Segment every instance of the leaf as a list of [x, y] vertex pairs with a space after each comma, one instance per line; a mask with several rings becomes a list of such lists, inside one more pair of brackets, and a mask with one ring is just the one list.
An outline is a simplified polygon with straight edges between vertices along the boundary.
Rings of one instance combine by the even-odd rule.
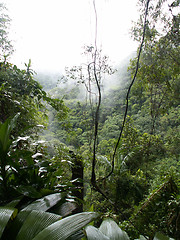
[[104, 235], [108, 236], [110, 240], [129, 240], [129, 238], [126, 232], [121, 230], [117, 224], [116, 223], [116, 222], [111, 219], [107, 219], [103, 221], [99, 229]]
[[175, 240], [172, 238], [170, 238], [166, 236], [161, 233], [157, 232], [155, 235], [155, 236], [153, 240]]
[[110, 238], [106, 236], [98, 229], [93, 226], [87, 226], [85, 229], [85, 230], [87, 237], [88, 240], [110, 240]]
[[66, 239], [69, 240], [80, 240], [84, 238], [85, 236], [85, 235], [83, 230], [80, 230], [78, 231]]
[[73, 202], [66, 201], [66, 202], [61, 205], [60, 208], [58, 205], [58, 210], [59, 214], [60, 214], [64, 217], [72, 214], [72, 213], [77, 207], [75, 203]]
[[42, 194], [35, 189], [34, 187], [30, 186], [18, 186], [16, 189], [18, 192], [25, 196], [32, 197], [30, 198], [35, 198], [35, 199], [43, 196], [42, 195]]
[[147, 240], [144, 236], [140, 235], [139, 239], [134, 239], [137, 240]]
[[6, 207], [0, 207], [0, 239], [2, 235], [5, 228], [7, 224], [10, 219], [11, 218], [16, 216], [18, 211], [17, 210], [17, 209]]
[[84, 212], [82, 213], [76, 214], [65, 218], [59, 221], [54, 223], [39, 233], [33, 240], [50, 240], [48, 239], [55, 240], [64, 240], [71, 236], [86, 225], [94, 219], [98, 217], [98, 214], [93, 212]]
[[56, 194], [51, 194], [35, 201], [30, 204], [19, 212], [18, 216], [16, 217], [14, 225], [12, 229], [12, 234], [15, 235], [17, 234], [22, 226], [23, 223], [31, 212], [33, 210], [46, 211], [51, 208], [55, 205], [62, 199], [62, 195], [59, 193], [54, 193]]
[[55, 205], [62, 199], [62, 195], [59, 193], [54, 193], [56, 194], [51, 194], [35, 201], [27, 206], [22, 210], [33, 210], [46, 211]]
[[11, 144], [10, 135], [11, 131], [12, 131], [16, 124], [17, 118], [19, 117], [20, 113], [17, 113], [14, 117], [13, 119], [8, 119], [2, 124], [0, 124], [0, 148], [2, 148], [1, 150], [7, 153], [10, 145]]
[[16, 207], [17, 203], [18, 205], [21, 200], [22, 200], [23, 196], [20, 196], [20, 197], [12, 201], [7, 204], [6, 203], [6, 207], [11, 207], [12, 208]]
[[33, 210], [28, 216], [25, 221], [18, 234], [16, 239], [18, 240], [23, 239], [30, 240], [34, 237], [41, 231], [53, 223], [59, 220], [60, 220], [61, 216], [56, 214]]

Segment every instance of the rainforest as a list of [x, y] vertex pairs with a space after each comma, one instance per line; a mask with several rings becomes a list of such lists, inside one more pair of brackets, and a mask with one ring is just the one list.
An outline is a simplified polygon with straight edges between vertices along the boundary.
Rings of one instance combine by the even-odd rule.
[[[133, 39], [139, 43], [137, 50], [115, 66], [97, 45], [96, 36], [92, 45], [84, 45], [83, 50], [84, 64], [76, 66], [67, 66], [64, 74], [58, 75], [51, 73], [35, 73], [31, 66], [31, 59], [22, 70], [10, 60], [14, 50], [8, 34], [9, 15], [3, 13], [7, 10], [4, 5], [0, 3], [0, 158], [0, 239], [36, 240], [47, 239], [102, 240], [155, 239], [153, 240], [180, 239], [180, 50], [179, 45], [180, 41], [179, 28], [180, 16], [178, 12], [179, 6], [179, 0], [170, 1], [164, 0], [138, 0], [139, 8], [139, 20], [132, 24], [131, 34]], [[95, 14], [98, 19], [95, 2], [93, 1]]]

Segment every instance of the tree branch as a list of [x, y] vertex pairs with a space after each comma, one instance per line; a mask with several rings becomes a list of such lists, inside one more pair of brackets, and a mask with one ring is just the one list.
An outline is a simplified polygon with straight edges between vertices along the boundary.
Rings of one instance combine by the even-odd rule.
[[91, 179], [91, 183], [95, 189], [97, 189], [99, 192], [96, 182], [95, 165], [96, 167], [96, 150], [97, 140], [98, 132], [99, 114], [101, 102], [101, 91], [97, 75], [96, 70], [96, 66], [97, 48], [97, 13], [96, 9], [95, 0], [93, 0], [93, 4], [94, 8], [95, 16], [95, 51], [93, 65], [93, 72], [97, 88], [98, 88], [98, 103], [95, 114], [94, 125], [94, 138], [93, 151], [92, 168]]
[[129, 104], [129, 97], [131, 89], [135, 81], [138, 71], [139, 67], [139, 63], [142, 50], [144, 42], [146, 30], [147, 20], [149, 5], [150, 0], [147, 0], [146, 7], [145, 15], [144, 20], [143, 34], [140, 47], [139, 49], [137, 61], [136, 65], [136, 69], [131, 83], [128, 89], [126, 97], [126, 106], [123, 121], [119, 136], [116, 144], [115, 147], [112, 159], [111, 167], [112, 166], [110, 173], [104, 178], [107, 178], [113, 173], [114, 169], [115, 156], [121, 139], [125, 124], [128, 110]]

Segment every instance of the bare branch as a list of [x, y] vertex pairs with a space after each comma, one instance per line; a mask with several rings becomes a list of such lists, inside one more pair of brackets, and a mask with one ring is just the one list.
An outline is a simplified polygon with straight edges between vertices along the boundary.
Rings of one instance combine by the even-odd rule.
[[97, 13], [96, 9], [95, 0], [93, 0], [93, 3], [95, 15], [95, 51], [93, 65], [93, 72], [97, 88], [98, 88], [98, 103], [95, 114], [94, 125], [94, 138], [93, 151], [92, 168], [91, 178], [91, 182], [94, 188], [99, 191], [99, 188], [97, 187], [96, 178], [95, 168], [96, 164], [96, 147], [97, 143], [98, 129], [99, 117], [99, 113], [101, 102], [101, 91], [99, 83], [96, 72], [96, 67], [97, 49]]
[[123, 121], [119, 136], [116, 144], [115, 147], [112, 159], [112, 168], [110, 172], [105, 178], [107, 178], [113, 173], [114, 169], [114, 165], [115, 157], [117, 150], [118, 147], [121, 139], [125, 124], [128, 110], [129, 102], [129, 97], [131, 89], [135, 81], [138, 71], [139, 67], [139, 63], [142, 50], [144, 42], [146, 30], [147, 23], [147, 19], [149, 6], [150, 0], [147, 0], [146, 4], [146, 8], [144, 20], [143, 34], [140, 47], [139, 49], [137, 61], [136, 65], [136, 69], [131, 83], [128, 89], [126, 97], [126, 106]]

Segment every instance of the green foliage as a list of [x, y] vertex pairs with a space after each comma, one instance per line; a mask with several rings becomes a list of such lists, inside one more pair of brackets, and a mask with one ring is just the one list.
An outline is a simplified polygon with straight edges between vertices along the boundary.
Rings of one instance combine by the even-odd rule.
[[115, 194], [115, 201], [117, 206], [121, 206], [121, 209], [124, 209], [124, 213], [128, 216], [131, 216], [128, 214], [132, 213], [131, 211], [133, 210], [132, 206], [137, 205], [138, 205], [141, 200], [142, 200], [144, 196], [147, 191], [148, 185], [146, 178], [141, 170], [139, 169], [136, 173], [135, 175], [130, 174], [130, 172], [126, 171], [122, 172], [119, 176], [117, 175], [115, 179], [115, 187], [116, 185]]
[[60, 202], [62, 198], [60, 194], [53, 194], [45, 197], [36, 201], [25, 207], [18, 212], [17, 208], [10, 208], [5, 206], [0, 208], [0, 220], [1, 224], [0, 233], [0, 239], [25, 239], [29, 240], [34, 239], [48, 239], [50, 238], [59, 240], [60, 239], [69, 239], [70, 236], [73, 239], [81, 239], [84, 235], [81, 229], [90, 222], [98, 217], [97, 213], [90, 212], [86, 212], [78, 214], [73, 215], [62, 219], [62, 216], [58, 214], [47, 212], [46, 211], [56, 205]]
[[[62, 192], [67, 191], [74, 197], [78, 190], [77, 181], [72, 179], [72, 171], [74, 167], [77, 171], [78, 159], [84, 167], [84, 209], [88, 209], [92, 204], [96, 211], [105, 213], [109, 216], [114, 215], [122, 223], [121, 227], [127, 231], [131, 238], [138, 237], [140, 233], [155, 240], [166, 239], [161, 233], [154, 234], [158, 231], [178, 239], [179, 235], [179, 163], [179, 66], [179, 15], [172, 14], [179, 2], [174, 0], [170, 6], [162, 8], [168, 1], [150, 1], [150, 5], [144, 47], [140, 60], [138, 74], [129, 99], [128, 117], [124, 127], [122, 137], [116, 153], [114, 171], [110, 177], [106, 178], [111, 170], [111, 164], [115, 145], [119, 134], [125, 108], [125, 99], [129, 83], [136, 66], [136, 59], [132, 60], [128, 73], [127, 66], [120, 66], [116, 76], [118, 80], [111, 76], [104, 80], [105, 84], [102, 89], [102, 81], [105, 75], [114, 73], [113, 68], [108, 66], [108, 58], [97, 51], [91, 46], [85, 48], [85, 57], [89, 56], [92, 61], [87, 64], [87, 70], [83, 66], [67, 68], [66, 84], [62, 88], [60, 84], [55, 87], [57, 76], [53, 76], [51, 83], [47, 85], [47, 76], [41, 76], [40, 82], [51, 91], [47, 94], [34, 78], [30, 60], [26, 66], [26, 70], [21, 70], [6, 61], [0, 63], [0, 201], [4, 204], [15, 198], [7, 207], [0, 208], [0, 229], [2, 239], [6, 239], [13, 225], [13, 236], [19, 239], [62, 239], [81, 239], [82, 232], [78, 230], [96, 215], [84, 213], [59, 220], [61, 216], [57, 215], [57, 211], [62, 215], [68, 215], [76, 208], [69, 203], [59, 201], [59, 194], [53, 199], [47, 197], [25, 207], [27, 202], [46, 195], [54, 191]], [[89, 226], [85, 229], [88, 239], [129, 239], [116, 223], [109, 219], [104, 221], [99, 229]], [[104, 192], [109, 201], [99, 193], [92, 191], [90, 183], [92, 165], [93, 147], [95, 150], [95, 173], [98, 185]], [[142, 14], [133, 31], [134, 37], [138, 41], [142, 36]], [[96, 78], [103, 95], [97, 117], [96, 113], [98, 91], [95, 87]], [[39, 130], [47, 122], [47, 114], [49, 114], [49, 126], [41, 135], [47, 142], [38, 141]], [[1, 23], [7, 24], [9, 20], [5, 15], [0, 20], [0, 28], [7, 27]], [[146, 1], [140, 0], [141, 11], [143, 15]], [[3, 50], [10, 50], [10, 45], [0, 45]], [[94, 135], [95, 123], [98, 128], [98, 133], [95, 140]], [[17, 215], [16, 204], [22, 207]], [[52, 213], [43, 212], [47, 210], [47, 202]], [[70, 150], [72, 148], [77, 159], [72, 156]], [[66, 206], [71, 206], [71, 211], [66, 211]], [[0, 30], [0, 36], [8, 32]], [[164, 15], [164, 9], [170, 12]], [[84, 93], [84, 86], [89, 94]], [[163, 26], [160, 32], [158, 26]], [[9, 55], [4, 52], [3, 57]], [[146, 238], [140, 235], [141, 240]], [[95, 76], [94, 67], [97, 71]], [[93, 141], [96, 143], [94, 148]]]
[[8, 156], [9, 149], [12, 143], [12, 139], [11, 141], [10, 136], [12, 130], [15, 126], [15, 123], [19, 115], [18, 113], [12, 120], [8, 119], [4, 124], [0, 124], [0, 169], [1, 179], [0, 192], [2, 196], [2, 199], [5, 195], [6, 197], [8, 186], [8, 181], [7, 176], [8, 178], [7, 166], [10, 164], [9, 159], [9, 154]]
[[0, 239], [6, 226], [8, 222], [12, 216], [17, 214], [17, 210], [16, 210], [12, 208], [4, 207], [0, 207], [0, 227], [1, 225], [0, 230]]
[[2, 64], [2, 68], [0, 72], [0, 110], [1, 108], [0, 115], [0, 121], [3, 122], [8, 118], [18, 112], [22, 113], [19, 119], [18, 130], [21, 131], [26, 128], [30, 126], [36, 125], [38, 123], [42, 123], [37, 121], [38, 117], [44, 116], [38, 111], [38, 107], [43, 106], [40, 102], [40, 96], [42, 95], [42, 91], [40, 85], [32, 79], [31, 75], [29, 75], [27, 71], [21, 70], [17, 68], [17, 67], [7, 63], [8, 64]]
[[18, 67], [9, 63], [1, 63], [0, 80], [0, 121], [3, 122], [8, 118], [14, 115], [18, 112], [22, 113], [21, 114], [18, 120], [18, 124], [16, 128], [16, 132], [22, 132], [22, 130], [27, 130], [30, 126], [32, 131], [32, 127], [35, 127], [38, 132], [39, 129], [39, 125], [45, 124], [47, 116], [46, 113], [46, 107], [42, 100], [43, 100], [50, 104], [58, 113], [62, 118], [66, 116], [67, 109], [64, 105], [62, 100], [58, 99], [53, 99], [47, 96], [46, 92], [42, 90], [42, 88], [37, 81], [34, 80], [33, 76], [33, 72], [30, 68], [31, 64], [30, 60], [27, 66], [27, 70], [21, 70], [17, 68]]
[[[149, 113], [150, 121], [151, 126], [149, 130], [150, 133], [154, 133], [158, 129], [159, 125], [159, 117], [168, 112], [169, 108], [173, 107], [177, 107], [179, 104], [179, 94], [176, 93], [179, 92], [179, 61], [180, 63], [179, 44], [179, 14], [174, 15], [172, 9], [169, 5], [169, 13], [164, 13], [165, 8], [161, 7], [168, 3], [165, 1], [158, 2], [160, 3], [155, 3], [150, 7], [149, 12], [149, 20], [147, 23], [148, 30], [147, 35], [145, 39], [145, 46], [140, 60], [139, 69], [136, 82], [134, 88], [134, 92], [141, 101], [138, 105], [140, 110], [146, 110], [146, 114]], [[136, 61], [135, 60], [132, 64], [131, 68], [134, 69]], [[161, 23], [161, 30], [155, 26]], [[136, 29], [135, 31], [140, 37], [140, 32]], [[146, 107], [142, 109], [142, 102]], [[138, 27], [142, 25], [138, 23]]]
[[4, 4], [2, 3], [0, 3], [0, 57], [1, 61], [6, 61], [7, 58], [11, 55], [13, 51], [13, 47], [10, 40], [8, 38], [9, 33], [8, 30], [10, 22], [11, 21], [7, 13], [7, 10]]
[[16, 127], [16, 122], [19, 115], [18, 113], [13, 119], [7, 119], [4, 123], [0, 124], [0, 178], [0, 190], [1, 202], [5, 202], [18, 196], [21, 194], [28, 197], [33, 198], [41, 197], [43, 195], [54, 190], [61, 180], [63, 170], [59, 171], [59, 169], [62, 163], [48, 160], [44, 151], [45, 148], [40, 141], [34, 142], [31, 136], [19, 137], [17, 139], [13, 139], [11, 134], [14, 127]]
[[[122, 230], [121, 229], [117, 224], [116, 222], [109, 218], [106, 218], [101, 224], [99, 228], [99, 229], [92, 226], [87, 226], [85, 229], [87, 237], [88, 240], [97, 240], [95, 239], [104, 240], [128, 240], [130, 239], [126, 232]], [[172, 240], [174, 239], [170, 238], [159, 232], [157, 232], [154, 237], [153, 240]], [[135, 239], [138, 240], [145, 240], [149, 238], [140, 235], [139, 239]]]
[[[132, 225], [129, 222], [128, 224], [124, 223], [126, 231], [132, 235], [136, 235], [138, 234], [137, 230], [141, 231], [140, 230], [143, 225], [143, 234], [152, 237], [156, 231], [162, 231], [163, 233], [178, 239], [179, 237], [178, 217], [179, 211], [179, 200], [177, 184], [171, 179], [167, 180], [162, 184], [154, 189], [150, 194], [139, 206], [135, 208], [134, 214], [130, 217]], [[123, 223], [122, 226], [124, 228]], [[172, 201], [172, 206], [171, 204]]]
[[[104, 192], [115, 202], [117, 209], [112, 209], [112, 206], [97, 193], [91, 193], [89, 182], [92, 154], [92, 122], [91, 109], [86, 102], [78, 99], [79, 94], [75, 99], [73, 95], [68, 95], [66, 103], [70, 109], [68, 116], [68, 121], [57, 122], [53, 130], [61, 141], [74, 147], [74, 149], [82, 154], [84, 158], [85, 170], [85, 181], [87, 180], [85, 186], [86, 192], [84, 207], [86, 210], [93, 202], [95, 211], [104, 212], [115, 212], [120, 220], [128, 219], [139, 204], [139, 202], [143, 201], [155, 182], [161, 184], [163, 180], [160, 176], [168, 176], [167, 169], [173, 165], [177, 173], [178, 169], [178, 164], [174, 158], [179, 158], [178, 139], [178, 127], [179, 121], [177, 117], [178, 113], [178, 106], [176, 106], [177, 100], [175, 100], [173, 105], [167, 110], [166, 108], [167, 113], [160, 111], [156, 119], [156, 125], [154, 133], [152, 135], [152, 121], [149, 115], [150, 109], [151, 96], [146, 91], [146, 82], [138, 81], [134, 87], [130, 98], [129, 113], [130, 117], [128, 117], [115, 161], [115, 168], [113, 176], [108, 179], [102, 180], [109, 172], [111, 168], [110, 165], [114, 147], [122, 119], [122, 115], [116, 112], [122, 112], [124, 108], [124, 103], [125, 89], [111, 90], [105, 97], [102, 103], [101, 114], [99, 121], [99, 132], [96, 159], [96, 173], [99, 185]], [[177, 81], [178, 77], [176, 76], [174, 82], [174, 89], [177, 89]], [[57, 91], [66, 94], [66, 89], [56, 90]], [[173, 98], [177, 99], [177, 92]], [[128, 86], [124, 83], [123, 88]]]

